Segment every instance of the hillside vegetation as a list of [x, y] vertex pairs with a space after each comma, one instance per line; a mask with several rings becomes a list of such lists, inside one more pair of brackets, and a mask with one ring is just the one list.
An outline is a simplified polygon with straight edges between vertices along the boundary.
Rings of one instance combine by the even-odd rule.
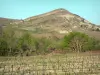
[[46, 54], [54, 52], [59, 52], [63, 53], [70, 52], [83, 52], [93, 50], [100, 50], [100, 27], [94, 24], [93, 24], [81, 17], [66, 10], [67, 9], [59, 8], [61, 9], [57, 9], [50, 12], [35, 16], [30, 17], [22, 20], [8, 19], [4, 18], [0, 18], [0, 55], [3, 56], [29, 56], [33, 55]]
[[3, 56], [17, 56], [15, 55], [25, 56], [36, 55], [43, 54], [47, 54], [54, 51], [59, 50], [63, 52], [83, 52], [91, 50], [99, 50], [100, 48], [100, 41], [99, 41], [94, 38], [90, 37], [84, 33], [76, 32], [71, 32], [63, 37], [64, 38], [55, 38], [57, 37], [50, 38], [42, 37], [38, 38], [34, 36], [29, 32], [23, 32], [23, 34], [19, 35], [16, 30], [16, 29], [12, 27], [14, 26], [6, 26], [8, 27], [4, 27], [0, 35], [0, 55]]

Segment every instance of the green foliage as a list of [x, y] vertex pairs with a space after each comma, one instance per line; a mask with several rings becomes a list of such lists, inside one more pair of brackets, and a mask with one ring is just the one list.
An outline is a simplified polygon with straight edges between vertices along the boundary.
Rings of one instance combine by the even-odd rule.
[[37, 46], [36, 48], [37, 44], [37, 39], [33, 37], [30, 33], [27, 32], [25, 33], [19, 38], [18, 39], [18, 43], [17, 47], [19, 51], [19, 54], [20, 52], [23, 56], [23, 54], [29, 56], [27, 55], [32, 55], [32, 52], [36, 51]]
[[3, 55], [7, 55], [8, 51], [6, 50], [8, 50], [8, 46], [6, 41], [1, 37], [0, 38], [0, 55], [5, 56]]
[[94, 39], [83, 33], [77, 32], [71, 32], [71, 33], [65, 36], [62, 42], [62, 48], [72, 51], [77, 52], [85, 51], [95, 49], [99, 42], [98, 42]]
[[[4, 28], [3, 31], [3, 32], [0, 38], [1, 39], [0, 44], [1, 42], [1, 48], [0, 48], [3, 52], [4, 51], [4, 53], [2, 52], [0, 52], [4, 54], [6, 51], [6, 54], [4, 55], [8, 55], [13, 54], [15, 48], [15, 44], [17, 44], [16, 41], [15, 32], [13, 28], [11, 27], [13, 26], [8, 26]], [[1, 53], [1, 55], [2, 55], [2, 54]]]
[[28, 56], [36, 54], [43, 54], [51, 52], [49, 49], [64, 50], [78, 52], [90, 50], [96, 50], [100, 49], [100, 41], [96, 40], [97, 39], [92, 38], [87, 35], [83, 33], [77, 32], [72, 32], [67, 35], [62, 39], [60, 39], [55, 36], [52, 37], [54, 38], [48, 38], [44, 37], [40, 38], [33, 37], [31, 33], [27, 32], [25, 32], [19, 36], [15, 34], [17, 33], [15, 31], [16, 29], [11, 26], [8, 25], [7, 27], [3, 28], [2, 33], [0, 36], [0, 56], [13, 56], [15, 55]]
[[28, 56], [34, 54], [34, 53], [38, 54], [42, 53], [43, 54], [47, 52], [48, 52], [48, 48], [51, 42], [49, 39], [45, 38], [36, 38], [31, 35], [32, 34], [28, 32], [24, 32], [21, 36], [16, 36], [15, 29], [11, 26], [7, 26], [9, 27], [6, 27], [3, 29], [3, 33], [0, 37], [0, 55], [6, 56], [17, 55], [22, 55], [20, 56], [27, 55]]
[[37, 54], [41, 53], [44, 54], [48, 52], [48, 48], [50, 47], [51, 43], [52, 42], [48, 39], [44, 37], [40, 38], [38, 38], [35, 42], [35, 48], [37, 52]]

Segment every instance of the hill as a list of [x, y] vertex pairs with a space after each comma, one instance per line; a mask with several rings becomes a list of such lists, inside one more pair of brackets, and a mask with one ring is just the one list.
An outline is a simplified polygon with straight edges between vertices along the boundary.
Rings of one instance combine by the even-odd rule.
[[0, 17], [0, 26], [2, 26], [10, 24], [13, 22], [15, 22], [20, 21], [18, 19], [14, 19], [4, 18]]
[[[46, 13], [35, 16], [30, 17], [23, 20], [15, 21], [12, 22], [12, 20], [9, 21], [9, 20], [5, 22], [6, 24], [6, 22], [15, 25], [15, 28], [16, 26], [19, 30], [32, 31], [30, 32], [34, 33], [34, 36], [36, 33], [36, 36], [51, 36], [52, 38], [52, 34], [57, 36], [59, 37], [69, 33], [69, 32], [76, 31], [83, 32], [89, 34], [91, 36], [96, 36], [94, 37], [99, 38], [100, 34], [100, 27], [94, 24], [93, 24], [85, 19], [81, 17], [78, 15], [72, 13], [65, 9], [61, 8], [54, 10]], [[6, 20], [5, 18], [4, 22]]]

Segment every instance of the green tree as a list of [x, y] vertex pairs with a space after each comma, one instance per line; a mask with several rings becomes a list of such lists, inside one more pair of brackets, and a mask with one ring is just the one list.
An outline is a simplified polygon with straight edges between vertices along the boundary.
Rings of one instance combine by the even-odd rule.
[[10, 55], [15, 51], [13, 51], [16, 45], [16, 40], [14, 28], [10, 25], [6, 26], [3, 30], [3, 32], [2, 36], [5, 41], [6, 41], [8, 48], [8, 55]]
[[0, 37], [0, 56], [7, 56], [8, 54], [7, 55], [8, 51], [8, 47], [7, 43], [3, 37]]
[[48, 52], [48, 49], [51, 43], [52, 42], [48, 39], [43, 37], [42, 39], [41, 37], [39, 44], [40, 42], [40, 48], [42, 53], [44, 54]]
[[44, 54], [48, 52], [48, 49], [51, 43], [52, 42], [48, 39], [44, 37], [40, 38], [35, 39], [34, 43], [35, 47], [35, 50], [36, 54]]
[[11, 25], [9, 25], [7, 26], [2, 28], [2, 35], [0, 37], [0, 51], [2, 51], [1, 54], [6, 55], [12, 55], [13, 53], [14, 51], [15, 53], [14, 49], [15, 51], [15, 47], [17, 43], [16, 42], [15, 30], [14, 29]]
[[29, 54], [33, 51], [34, 47], [34, 39], [30, 33], [27, 32], [25, 33], [18, 39], [18, 43], [17, 48], [19, 49], [19, 53], [23, 55], [26, 51], [26, 55], [31, 55]]
[[85, 47], [83, 46], [87, 45], [89, 37], [89, 36], [83, 33], [77, 32], [72, 32], [70, 33], [64, 37], [62, 44], [62, 47], [69, 50], [76, 52], [84, 51], [85, 49], [84, 50]]

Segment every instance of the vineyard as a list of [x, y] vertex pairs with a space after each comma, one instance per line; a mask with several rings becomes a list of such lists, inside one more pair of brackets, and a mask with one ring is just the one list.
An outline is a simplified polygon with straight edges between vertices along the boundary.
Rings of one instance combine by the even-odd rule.
[[21, 57], [0, 57], [0, 75], [100, 75], [100, 55], [98, 54], [89, 54], [91, 53], [85, 54], [74, 54], [70, 53], [72, 54], [58, 54], [42, 55], [37, 56]]

